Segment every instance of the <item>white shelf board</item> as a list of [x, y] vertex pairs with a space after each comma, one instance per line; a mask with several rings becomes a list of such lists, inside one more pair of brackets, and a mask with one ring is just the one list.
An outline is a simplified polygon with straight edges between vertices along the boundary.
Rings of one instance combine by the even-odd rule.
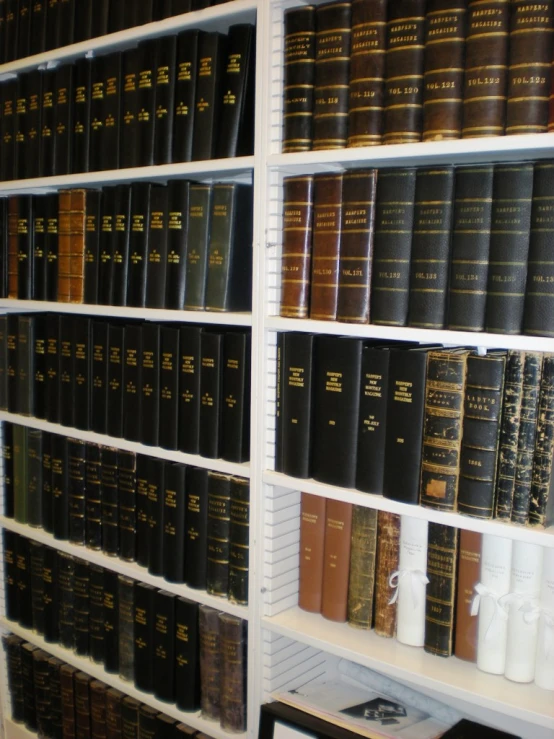
[[270, 168], [279, 169], [285, 174], [308, 174], [329, 171], [340, 171], [351, 168], [372, 167], [415, 166], [441, 164], [461, 164], [492, 162], [532, 160], [554, 157], [554, 133], [535, 134], [477, 138], [366, 147], [337, 149], [281, 154], [272, 154], [267, 157], [267, 163]]
[[[254, 165], [254, 156], [206, 160], [200, 161], [121, 169], [24, 179], [0, 182], [0, 196], [7, 196], [13, 194], [38, 194], [52, 192], [61, 189], [82, 187], [93, 188], [102, 186], [140, 181], [164, 181], [177, 178], [207, 181], [237, 178], [251, 180], [251, 171]], [[231, 0], [231, 2], [239, 2], [242, 0]]]
[[265, 471], [263, 475], [263, 481], [268, 484], [309, 493], [358, 505], [455, 527], [507, 538], [548, 547], [554, 547], [554, 525], [546, 529], [522, 526], [497, 520], [483, 520], [451, 512], [438, 511], [418, 505], [411, 505], [388, 499], [378, 495], [360, 492], [352, 489], [345, 489], [318, 482], [311, 479], [303, 480], [272, 471]]
[[252, 326], [252, 317], [250, 313], [241, 313], [206, 311], [176, 310], [127, 307], [118, 306], [66, 303], [51, 301], [4, 299], [0, 299], [0, 313], [3, 309], [17, 312], [36, 311], [63, 313], [92, 316], [104, 316], [110, 318], [121, 318], [165, 322], [176, 321], [186, 323], [194, 323], [233, 326]]
[[539, 688], [535, 685], [514, 683], [501, 676], [491, 675], [479, 671], [474, 663], [465, 662], [454, 657], [445, 659], [426, 653], [423, 648], [409, 647], [391, 639], [380, 637], [373, 631], [364, 631], [342, 624], [328, 621], [318, 614], [312, 614], [295, 607], [273, 617], [262, 617], [262, 626], [276, 633], [376, 670], [393, 678], [408, 682], [434, 692], [440, 700], [440, 695], [453, 697], [550, 730], [554, 731], [554, 697], [552, 692]]
[[22, 536], [102, 567], [158, 588], [239, 617], [248, 621], [248, 607], [232, 603], [226, 599], [211, 595], [204, 591], [190, 588], [184, 584], [169, 583], [163, 577], [150, 575], [147, 569], [132, 562], [126, 562], [116, 557], [110, 557], [102, 552], [79, 546], [68, 541], [55, 539], [53, 535], [42, 529], [19, 523], [13, 519], [0, 516], [0, 527], [14, 532]]
[[554, 338], [492, 333], [421, 329], [417, 328], [345, 323], [334, 321], [318, 321], [306, 319], [283, 318], [274, 316], [266, 318], [265, 325], [267, 329], [279, 331], [292, 331], [353, 337], [397, 341], [408, 341], [459, 346], [466, 346], [534, 351], [554, 352]]
[[11, 413], [4, 411], [0, 411], [0, 421], [5, 421], [81, 440], [95, 443], [167, 460], [188, 464], [227, 474], [235, 475], [250, 478], [250, 463], [239, 463], [229, 462], [222, 459], [211, 459], [192, 454], [149, 446], [143, 444], [89, 431], [85, 431], [35, 418]]
[[27, 729], [23, 723], [16, 723], [11, 718], [5, 717], [4, 719], [5, 739], [37, 739], [38, 734]]
[[134, 47], [139, 41], [179, 32], [189, 28], [201, 28], [202, 30], [226, 32], [230, 25], [240, 23], [255, 23], [256, 19], [257, 0], [232, 0], [223, 4], [197, 11], [187, 13], [102, 36], [0, 65], [0, 78], [13, 75], [23, 71], [55, 64], [57, 62], [69, 62], [87, 55], [102, 55], [109, 52]]
[[201, 717], [200, 712], [188, 713], [179, 710], [176, 705], [163, 702], [157, 699], [152, 695], [136, 689], [132, 683], [121, 679], [118, 675], [107, 673], [101, 665], [97, 664], [86, 658], [78, 656], [73, 652], [57, 644], [47, 643], [42, 636], [2, 617], [0, 617], [0, 626], [8, 630], [63, 661], [72, 665], [96, 679], [100, 680], [141, 702], [186, 724], [217, 739], [230, 739], [237, 736], [244, 736], [244, 734], [230, 734], [222, 729], [217, 722], [207, 721]]

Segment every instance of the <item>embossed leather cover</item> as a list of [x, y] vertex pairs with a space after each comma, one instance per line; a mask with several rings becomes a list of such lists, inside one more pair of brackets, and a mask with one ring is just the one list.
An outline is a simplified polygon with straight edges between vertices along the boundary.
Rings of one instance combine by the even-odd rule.
[[283, 234], [281, 294], [280, 316], [285, 317], [307, 318], [310, 304], [310, 280], [311, 272], [314, 193], [314, 176], [302, 176], [300, 177], [285, 177], [283, 183]]
[[348, 624], [354, 627], [364, 629], [371, 629], [373, 621], [375, 572], [375, 563], [377, 540], [377, 511], [366, 507], [354, 505], [352, 515], [352, 531], [348, 597]]
[[284, 14], [284, 69], [283, 130], [283, 153], [311, 150], [313, 137], [313, 121], [316, 37], [315, 26], [315, 8], [312, 4], [299, 7], [288, 8]]

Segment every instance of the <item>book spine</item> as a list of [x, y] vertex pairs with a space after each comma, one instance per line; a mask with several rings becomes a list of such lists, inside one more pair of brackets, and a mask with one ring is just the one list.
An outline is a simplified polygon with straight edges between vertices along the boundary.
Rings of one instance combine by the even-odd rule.
[[[44, 551], [45, 547], [37, 542], [31, 541], [29, 547], [30, 572], [31, 582], [31, 600], [33, 628], [36, 633], [44, 635], [45, 620], [44, 615]], [[13, 550], [12, 552], [12, 561], [13, 559]]]
[[140, 53], [140, 60], [138, 78], [138, 103], [137, 126], [138, 166], [148, 166], [153, 164], [154, 145], [155, 105], [154, 74], [157, 62], [158, 42], [156, 38], [141, 43], [139, 47]]
[[[102, 146], [104, 121], [103, 113], [105, 92], [104, 65], [104, 58], [98, 57], [93, 60], [91, 71], [91, 93], [90, 116], [89, 151], [100, 151]], [[100, 156], [92, 158], [89, 157], [89, 171], [95, 171], [100, 169]]]
[[46, 16], [47, 4], [46, 0], [34, 0], [31, 5], [31, 32], [30, 51], [31, 55], [38, 54], [46, 50], [46, 38], [47, 20]]
[[50, 723], [52, 735], [58, 739], [63, 736], [62, 707], [62, 703], [60, 673], [63, 662], [55, 657], [50, 657], [48, 661], [49, 669], [50, 705]]
[[230, 491], [230, 540], [229, 563], [229, 582], [228, 595], [230, 602], [247, 605], [248, 603], [249, 565], [249, 529], [250, 507], [250, 484], [248, 480], [240, 477], [232, 477]]
[[28, 99], [28, 76], [20, 76], [17, 80], [17, 89], [15, 101], [15, 111], [14, 164], [14, 177], [21, 180], [25, 174], [24, 170], [26, 159], [27, 129]]
[[18, 318], [17, 361], [18, 365], [17, 377], [18, 399], [18, 411], [23, 415], [29, 416], [34, 415], [34, 318], [22, 315], [21, 314]]
[[106, 739], [106, 713], [107, 709], [106, 702], [106, 698], [108, 687], [106, 684], [98, 680], [92, 680], [90, 684], [90, 729], [91, 737], [102, 739]]
[[321, 320], [336, 320], [337, 312], [342, 210], [343, 175], [318, 175], [314, 179], [313, 250], [312, 254], [310, 319]]
[[127, 305], [128, 276], [129, 260], [130, 227], [131, 191], [129, 185], [124, 185], [115, 188], [115, 201], [113, 229], [112, 276], [113, 287], [111, 295], [111, 301], [113, 305]]
[[457, 580], [456, 610], [455, 625], [455, 657], [475, 663], [477, 656], [477, 619], [471, 615], [471, 609], [475, 592], [475, 587], [480, 578], [481, 554], [481, 546], [482, 534], [461, 528], [459, 543], [459, 556]]
[[16, 576], [18, 591], [18, 598], [19, 602], [18, 611], [18, 619], [19, 625], [29, 629], [33, 628], [32, 607], [31, 574], [30, 551], [30, 541], [20, 535], [16, 541]]
[[6, 616], [8, 620], [17, 622], [19, 617], [18, 586], [17, 569], [17, 559], [16, 548], [18, 535], [4, 528], [2, 536], [3, 542], [4, 588], [6, 609]]
[[86, 443], [78, 440], [67, 439], [67, 464], [68, 468], [67, 483], [68, 490], [69, 524], [68, 538], [71, 543], [85, 546], [86, 536], [85, 519], [86, 509]]
[[59, 45], [63, 47], [72, 44], [74, 40], [74, 35], [75, 15], [76, 11], [75, 6], [75, 0], [58, 0], [59, 9], [58, 9], [59, 41]]
[[153, 693], [154, 639], [154, 607], [156, 588], [139, 581], [135, 587], [134, 661], [135, 677], [135, 685], [138, 689], [149, 693]]
[[18, 299], [18, 285], [19, 281], [18, 274], [18, 255], [19, 251], [18, 240], [19, 197], [15, 196], [9, 196], [8, 201], [8, 293], [7, 298]]
[[98, 3], [93, 0], [85, 0], [80, 7], [78, 12], [75, 13], [74, 38], [75, 43], [93, 38], [92, 33], [93, 27], [92, 23], [93, 9], [99, 11], [101, 3]]
[[196, 87], [197, 82], [198, 42], [202, 32], [197, 30], [188, 30], [179, 34], [177, 43], [174, 106], [173, 140], [172, 155], [174, 162], [184, 162], [191, 161], [192, 156], [193, 126], [195, 114]]
[[122, 59], [121, 113], [120, 134], [120, 149], [119, 156], [121, 169], [135, 166], [138, 158], [137, 145], [138, 85], [138, 77], [140, 62], [140, 51], [137, 47], [123, 52]]
[[151, 185], [147, 183], [133, 183], [131, 187], [131, 225], [129, 253], [127, 304], [134, 307], [144, 307], [146, 296], [146, 262], [149, 232], [148, 226], [150, 219], [150, 199]]
[[26, 642], [22, 647], [21, 652], [21, 667], [22, 681], [23, 703], [23, 715], [25, 728], [31, 731], [36, 732], [38, 728], [37, 724], [36, 703], [33, 674], [34, 652], [39, 650], [36, 646]]
[[401, 515], [399, 553], [399, 568], [397, 572], [389, 574], [389, 583], [395, 586], [397, 590], [397, 629], [396, 638], [400, 643], [420, 647], [424, 646], [425, 638], [425, 624], [426, 606], [425, 591], [427, 579], [426, 575], [428, 542], [428, 532], [429, 522]]
[[283, 241], [280, 316], [285, 317], [307, 318], [309, 313], [311, 261], [314, 176], [306, 177], [285, 177], [283, 184]]
[[326, 619], [338, 622], [346, 622], [348, 610], [348, 575], [350, 568], [351, 538], [352, 528], [352, 504], [328, 499], [326, 506], [323, 567], [323, 580], [321, 604], [321, 613]]
[[58, 265], [57, 298], [59, 302], [69, 303], [71, 294], [70, 289], [70, 261], [71, 239], [71, 190], [60, 191], [59, 198], [58, 225], [58, 250], [57, 261]]
[[188, 467], [186, 473], [186, 512], [185, 516], [186, 528], [185, 556], [186, 568], [185, 576], [186, 584], [192, 588], [206, 590], [207, 554], [207, 530], [208, 508], [207, 501], [208, 471], [202, 468]]
[[163, 516], [164, 522], [163, 545], [163, 570], [164, 578], [169, 582], [184, 583], [186, 562], [185, 557], [185, 520], [186, 507], [185, 484], [185, 466], [177, 463], [167, 463], [165, 469], [163, 499], [164, 512]]
[[50, 733], [50, 714], [49, 710], [50, 706], [49, 667], [48, 663], [49, 655], [42, 650], [38, 649], [33, 654], [33, 677], [35, 700], [37, 730], [41, 735], [45, 736]]
[[142, 437], [142, 412], [141, 408], [142, 392], [141, 360], [142, 350], [142, 330], [140, 325], [130, 325], [125, 326], [124, 337], [123, 395], [123, 437], [131, 441], [139, 441]]
[[[58, 417], [61, 424], [70, 427], [74, 426], [74, 368], [73, 364], [74, 350], [74, 317], [70, 315], [61, 315], [60, 320], [59, 365], [58, 380], [59, 378], [58, 398], [59, 404]], [[66, 397], [70, 402], [65, 402]]]
[[284, 374], [283, 370], [284, 362], [284, 338], [285, 334], [277, 331], [275, 348], [276, 352], [276, 356], [275, 360], [276, 368], [275, 407], [275, 429], [274, 452], [274, 468], [276, 472], [283, 472], [283, 408]]
[[44, 196], [47, 202], [47, 218], [46, 249], [47, 253], [46, 260], [46, 284], [45, 289], [46, 299], [50, 301], [57, 301], [58, 297], [58, 263], [59, 241], [59, 198], [58, 193], [50, 196]]
[[14, 162], [15, 134], [16, 80], [2, 84], [2, 119], [1, 123], [2, 141], [2, 160], [0, 164], [0, 173], [3, 180], [10, 180], [14, 178]]
[[60, 540], [67, 540], [69, 533], [69, 506], [67, 484], [67, 440], [64, 436], [53, 435], [51, 445], [52, 487], [52, 510], [53, 530], [54, 538]]
[[56, 134], [55, 104], [56, 96], [56, 69], [48, 70], [43, 73], [42, 96], [41, 131], [40, 156], [40, 172], [41, 176], [52, 176], [55, 172], [56, 150], [56, 143], [57, 139]]
[[75, 735], [76, 739], [91, 739], [90, 714], [91, 706], [90, 685], [93, 679], [84, 672], [77, 672], [74, 676], [74, 698], [75, 720]]
[[467, 373], [464, 402], [463, 435], [460, 457], [460, 475], [457, 507], [458, 511], [474, 517], [489, 519], [493, 517], [495, 488], [498, 463], [499, 439], [506, 360], [506, 356], [484, 356], [470, 355], [467, 361]]
[[89, 643], [90, 657], [93, 663], [102, 664], [103, 666], [105, 653], [104, 602], [104, 568], [90, 563], [89, 568]]
[[118, 577], [117, 573], [104, 569], [104, 644], [105, 648], [104, 661], [104, 667], [107, 673], [119, 674], [119, 602]]
[[163, 308], [165, 303], [166, 274], [167, 266], [167, 246], [168, 196], [167, 186], [153, 186], [151, 192], [151, 204], [149, 228], [150, 232], [147, 250], [146, 285], [146, 307], [153, 308]]
[[355, 486], [360, 491], [381, 495], [383, 491], [387, 408], [389, 355], [387, 348], [379, 349], [364, 345], [362, 352], [361, 383], [360, 389]]
[[136, 560], [136, 488], [137, 466], [137, 457], [135, 453], [119, 450], [117, 456], [118, 478], [118, 490], [119, 548], [119, 555], [122, 560], [131, 562]]
[[86, 452], [86, 513], [85, 517], [86, 523], [86, 534], [85, 539], [87, 547], [94, 550], [100, 550], [102, 541], [102, 512], [101, 489], [101, 446], [88, 442]]
[[221, 661], [221, 682], [222, 686], [220, 702], [220, 724], [223, 730], [233, 732], [242, 732], [246, 730], [246, 622], [238, 617], [229, 614], [221, 613], [219, 617], [219, 624], [222, 656]]
[[73, 109], [71, 93], [73, 86], [73, 65], [62, 65], [56, 69], [55, 80], [55, 106], [54, 117], [56, 142], [55, 144], [54, 175], [71, 174], [71, 154], [73, 123]]
[[106, 694], [106, 739], [121, 739], [122, 731], [122, 707], [123, 693], [114, 688], [109, 688]]
[[512, 540], [501, 537], [484, 534], [482, 538], [480, 589], [487, 597], [479, 594], [478, 609], [477, 667], [484, 672], [502, 675], [505, 670], [507, 634], [507, 619], [504, 609], [499, 604], [499, 600], [509, 592], [512, 555]]
[[247, 461], [250, 456], [250, 405], [249, 401], [251, 381], [250, 374], [250, 349], [251, 339], [250, 334], [242, 332], [227, 332], [224, 338], [224, 346], [222, 388], [223, 397], [222, 410], [221, 453], [223, 459], [240, 463]]
[[352, 516], [351, 552], [348, 592], [348, 622], [351, 626], [362, 629], [371, 629], [373, 623], [376, 549], [377, 545], [377, 511], [360, 506], [353, 505]]
[[175, 614], [175, 602], [176, 598], [173, 594], [160, 590], [155, 595], [154, 651], [154, 695], [160, 700], [172, 703], [175, 701], [175, 635], [176, 631]]
[[313, 124], [316, 32], [315, 23], [316, 15], [314, 6], [306, 6], [287, 9], [284, 15], [284, 69], [283, 130], [283, 153], [311, 150], [313, 137], [312, 130]]
[[102, 145], [100, 152], [100, 169], [107, 170], [117, 169], [119, 164], [120, 121], [121, 77], [121, 53], [113, 52], [107, 56], [103, 58], [104, 92], [102, 111], [103, 124], [101, 137]]
[[137, 523], [136, 548], [136, 558], [137, 562], [140, 566], [147, 567], [149, 556], [149, 535], [148, 512], [148, 470], [149, 458], [144, 455], [137, 455], [137, 462], [136, 508]]
[[[74, 173], [89, 172], [89, 152], [91, 101], [91, 72], [92, 68], [90, 60], [85, 58], [77, 61], [75, 65], [73, 93], [73, 136], [72, 167]], [[81, 13], [77, 13], [77, 18], [81, 17]]]
[[547, 622], [547, 615], [554, 607], [554, 549], [545, 548], [543, 555], [543, 572], [540, 589], [540, 599], [539, 604], [542, 610], [539, 622], [539, 629], [538, 633], [535, 672], [535, 683], [538, 687], [550, 690], [554, 689], [554, 672], [552, 661], [547, 652], [546, 645], [550, 627]]
[[47, 235], [47, 200], [43, 197], [35, 198], [33, 218], [33, 235], [34, 233], [32, 276], [32, 298], [36, 300], [46, 300], [46, 287]]
[[207, 556], [206, 589], [209, 594], [228, 597], [229, 575], [230, 528], [230, 476], [210, 471], [208, 472]]
[[[14, 466], [13, 443], [13, 425], [5, 421], [2, 425], [2, 453], [4, 484], [4, 516], [10, 518], [14, 518]], [[44, 514], [43, 516], [43, 526], [44, 524]]]
[[192, 160], [202, 160], [214, 158], [219, 127], [222, 97], [216, 93], [220, 88], [226, 52], [226, 37], [216, 32], [208, 32], [201, 35], [198, 40], [198, 55], [196, 93], [191, 155]]
[[91, 322], [89, 318], [77, 317], [74, 322], [74, 348], [73, 365], [74, 379], [73, 388], [75, 408], [74, 415], [74, 422], [76, 427], [83, 430], [90, 430], [91, 409], [90, 405], [91, 387]]
[[199, 426], [199, 452], [203, 457], [216, 458], [220, 457], [221, 440], [222, 373], [223, 355], [223, 341], [224, 335], [219, 333], [203, 332], [201, 336], [200, 367], [200, 403]]
[[168, 183], [168, 209], [167, 254], [165, 307], [171, 309], [182, 310], [185, 302], [185, 282], [187, 258], [189, 222], [190, 194], [190, 183], [186, 181], [175, 180]]
[[18, 279], [18, 286], [17, 297], [20, 299], [27, 299], [31, 298], [31, 294], [33, 275], [32, 276], [33, 233], [33, 201], [36, 199], [31, 196], [20, 196], [17, 226], [18, 253], [17, 257], [18, 261], [17, 269]]
[[135, 739], [138, 737], [139, 715], [140, 702], [128, 696], [122, 698], [121, 709], [121, 735], [122, 739]]
[[175, 604], [175, 695], [177, 707], [181, 710], [186, 711], [198, 710], [200, 703], [200, 686], [198, 640], [198, 603], [184, 598], [178, 597]]
[[160, 374], [160, 368], [161, 330], [159, 324], [145, 323], [142, 328], [141, 378], [142, 382], [141, 395], [141, 409], [142, 419], [141, 423], [142, 437], [141, 441], [145, 444], [152, 446], [158, 446], [159, 442]]
[[89, 652], [89, 618], [90, 614], [89, 599], [89, 591], [90, 579], [88, 563], [77, 560], [75, 565], [74, 582], [74, 623], [75, 627], [74, 648], [76, 654], [82, 656], [88, 656]]
[[44, 634], [45, 642], [50, 643], [56, 643], [59, 639], [59, 602], [58, 591], [57, 568], [58, 562], [56, 550], [45, 546], [44, 555], [43, 584], [44, 592], [43, 600], [44, 606]]
[[26, 160], [24, 165], [26, 177], [39, 177], [41, 130], [42, 90], [42, 73], [39, 71], [29, 73], [28, 84], [28, 101], [27, 124], [27, 139]]
[[149, 534], [148, 553], [148, 572], [152, 575], [163, 575], [164, 564], [163, 557], [164, 505], [165, 473], [165, 461], [154, 458], [148, 458], [148, 484], [147, 503]]
[[138, 715], [138, 736], [145, 738], [156, 737], [156, 716], [158, 712], [157, 709], [154, 709], [147, 705], [143, 704], [139, 706]]
[[110, 436], [122, 438], [123, 434], [123, 373], [124, 351], [124, 326], [110, 325], [108, 333], [107, 372], [107, 396], [106, 400], [108, 411], [106, 428], [107, 432]]
[[6, 654], [9, 692], [10, 692], [10, 703], [12, 720], [17, 723], [22, 723], [24, 719], [24, 703], [21, 664], [21, 645], [23, 640], [12, 634], [7, 634], [2, 637], [3, 644]]
[[35, 429], [28, 429], [27, 460], [28, 470], [27, 489], [28, 511], [28, 525], [35, 527], [42, 527], [42, 431]]
[[426, 652], [444, 657], [452, 656], [454, 632], [454, 609], [456, 590], [456, 572], [458, 556], [458, 529], [440, 524], [430, 522], [428, 532], [427, 575], [429, 580], [426, 591], [425, 634], [424, 648]]
[[68, 649], [72, 650], [74, 646], [75, 614], [75, 585], [74, 581], [76, 560], [73, 556], [61, 552], [57, 552], [58, 561], [57, 568], [59, 607], [59, 641], [61, 645]]
[[554, 360], [553, 356], [545, 355], [543, 361], [543, 366], [540, 389], [533, 463], [530, 497], [529, 525], [549, 525], [551, 516], [552, 497], [552, 464], [554, 445], [554, 437], [552, 425], [554, 406]]
[[74, 677], [78, 670], [68, 664], [63, 664], [59, 669], [60, 677], [61, 709], [62, 719], [63, 736], [71, 738], [76, 737], [75, 704], [75, 690]]
[[174, 121], [173, 115], [176, 71], [176, 58], [177, 36], [167, 36], [159, 40], [158, 46], [157, 65], [155, 72], [155, 126], [154, 149], [154, 164], [167, 164], [172, 162], [173, 125]]
[[199, 605], [199, 641], [201, 697], [200, 705], [202, 717], [208, 720], [220, 720], [220, 692], [221, 670], [221, 654], [219, 620], [219, 612], [215, 609], [205, 605]]
[[134, 680], [134, 626], [135, 618], [134, 595], [135, 581], [128, 577], [119, 574], [118, 581], [119, 625], [119, 642], [118, 646], [119, 656], [119, 675], [123, 680], [131, 682]]
[[209, 185], [199, 184], [193, 184], [190, 188], [189, 215], [189, 226], [185, 288], [185, 309], [192, 310], [202, 310], [205, 306], [205, 298], [208, 250], [210, 235], [213, 187]]
[[102, 551], [109, 556], [117, 556], [119, 552], [118, 490], [117, 483], [118, 470], [117, 465], [117, 450], [109, 447], [101, 447], [101, 482], [100, 486], [101, 504]]
[[98, 265], [98, 304], [109, 305], [113, 302], [114, 282], [113, 256], [115, 241], [114, 234], [116, 202], [116, 187], [104, 188], [102, 200], [102, 206], [100, 226], [99, 260]]
[[14, 520], [22, 524], [28, 524], [28, 497], [27, 493], [28, 481], [27, 451], [28, 429], [25, 427], [15, 425], [13, 432], [14, 477]]
[[[34, 371], [34, 412], [35, 418], [46, 418], [46, 355], [47, 325], [46, 316], [40, 315], [35, 317], [34, 346], [34, 355], [33, 359]], [[7, 403], [3, 403], [5, 408]]]
[[314, 336], [309, 334], [286, 333], [284, 337], [283, 386], [282, 414], [283, 456], [283, 472], [294, 477], [309, 478], [311, 473], [312, 425], [313, 403], [312, 405], [313, 383], [312, 375], [314, 348]]

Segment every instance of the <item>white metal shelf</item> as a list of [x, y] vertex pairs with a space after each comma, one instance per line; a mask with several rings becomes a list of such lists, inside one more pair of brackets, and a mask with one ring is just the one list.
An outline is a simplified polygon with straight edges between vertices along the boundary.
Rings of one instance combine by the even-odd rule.
[[[490, 675], [479, 671], [474, 663], [468, 663], [453, 657], [445, 659], [426, 653], [423, 648], [409, 647], [391, 639], [380, 637], [373, 631], [364, 631], [342, 624], [328, 621], [318, 614], [310, 614], [296, 607], [285, 611], [276, 616], [262, 618], [262, 626], [273, 632], [376, 670], [392, 677], [433, 691], [438, 697], [445, 696], [463, 700], [476, 705], [554, 732], [554, 703], [552, 692], [539, 688], [533, 684], [522, 684], [511, 682], [502, 676]], [[541, 736], [549, 735], [542, 732]]]
[[237, 736], [244, 736], [244, 734], [231, 734], [223, 730], [216, 721], [208, 721], [201, 716], [200, 712], [186, 713], [176, 707], [176, 705], [163, 702], [157, 699], [152, 695], [136, 689], [132, 683], [121, 679], [118, 675], [107, 673], [103, 667], [84, 657], [79, 656], [58, 644], [47, 643], [42, 636], [2, 617], [0, 617], [0, 627], [8, 630], [65, 662], [72, 665], [96, 679], [100, 680], [129, 696], [196, 729], [207, 734], [215, 739], [230, 739]]
[[303, 480], [272, 471], [265, 471], [262, 480], [267, 484], [296, 491], [300, 491], [353, 504], [433, 522], [441, 524], [549, 547], [554, 547], [554, 526], [545, 529], [522, 526], [498, 520], [483, 520], [451, 512], [443, 512], [417, 505], [412, 505], [385, 498], [379, 495], [365, 493], [352, 489], [345, 489], [322, 483], [309, 479]]
[[174, 33], [190, 28], [201, 28], [202, 30], [226, 32], [230, 25], [238, 23], [254, 23], [256, 19], [257, 0], [231, 0], [223, 4], [197, 11], [187, 13], [91, 39], [0, 65], [0, 79], [28, 70], [49, 66], [59, 62], [69, 62], [87, 55], [102, 55], [111, 51], [131, 48], [141, 41]]
[[252, 317], [250, 313], [241, 313], [206, 311], [177, 310], [142, 308], [89, 304], [62, 303], [54, 301], [24, 300], [12, 299], [0, 299], [0, 313], [3, 309], [18, 312], [33, 311], [67, 313], [81, 315], [165, 322], [176, 321], [186, 323], [195, 323], [247, 327], [252, 325]]
[[173, 451], [151, 446], [90, 431], [86, 431], [49, 422], [44, 420], [11, 413], [4, 411], [0, 411], [0, 421], [5, 421], [85, 441], [129, 451], [171, 461], [192, 465], [223, 473], [250, 478], [250, 463], [239, 463], [229, 462], [222, 459], [211, 459], [192, 454], [177, 451]]
[[58, 540], [51, 534], [42, 529], [19, 523], [13, 519], [0, 516], [0, 527], [14, 532], [22, 536], [89, 562], [139, 581], [147, 583], [157, 588], [231, 614], [248, 621], [248, 607], [232, 603], [226, 599], [211, 595], [204, 591], [191, 588], [183, 584], [170, 583], [162, 577], [152, 575], [144, 568], [133, 562], [127, 562], [115, 557], [111, 557], [100, 551], [93, 550], [86, 547], [77, 545], [65, 540]]
[[423, 329], [407, 327], [385, 326], [369, 324], [356, 324], [333, 321], [318, 321], [306, 319], [283, 318], [275, 316], [266, 318], [266, 329], [280, 331], [291, 331], [356, 337], [366, 339], [375, 339], [395, 341], [410, 341], [422, 343], [438, 343], [448, 345], [520, 350], [554, 352], [554, 338], [489, 333]]

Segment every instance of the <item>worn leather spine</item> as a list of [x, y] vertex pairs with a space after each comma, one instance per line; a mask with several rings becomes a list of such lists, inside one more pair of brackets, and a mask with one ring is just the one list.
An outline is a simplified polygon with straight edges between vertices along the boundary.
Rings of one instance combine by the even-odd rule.
[[530, 497], [529, 524], [535, 526], [541, 526], [550, 525], [553, 511], [553, 500], [552, 485], [554, 478], [553, 473], [554, 429], [554, 355], [544, 355], [538, 411]]
[[346, 622], [348, 610], [348, 575], [350, 567], [351, 538], [352, 528], [352, 504], [336, 500], [328, 499], [326, 506], [325, 535], [323, 566], [323, 583], [321, 607], [321, 613], [328, 620], [339, 622]]
[[207, 560], [206, 591], [211, 594], [227, 597], [228, 593], [229, 575], [230, 529], [230, 476], [210, 471], [208, 475]]
[[208, 720], [220, 720], [220, 709], [221, 650], [220, 645], [219, 611], [206, 605], [199, 605], [199, 612], [200, 671], [201, 695], [201, 715]]
[[316, 53], [315, 76], [313, 142], [313, 150], [344, 148], [347, 144], [348, 122], [349, 75], [351, 44], [351, 2], [332, 2], [316, 7]]
[[60, 191], [59, 198], [58, 255], [58, 275], [57, 298], [59, 302], [69, 303], [71, 294], [70, 269], [71, 235], [71, 190]]
[[337, 320], [356, 323], [367, 323], [370, 319], [370, 292], [375, 213], [375, 198], [377, 179], [377, 169], [346, 173], [343, 179], [340, 257], [339, 262], [339, 286], [337, 304]]
[[377, 510], [355, 505], [352, 512], [352, 527], [351, 550], [348, 595], [348, 622], [350, 626], [362, 629], [371, 629], [373, 621], [374, 603], [375, 569], [377, 538]]
[[382, 139], [385, 65], [386, 58], [387, 14], [387, 0], [352, 0], [352, 31], [349, 94], [348, 147], [379, 145]]
[[230, 602], [246, 605], [248, 604], [249, 563], [249, 529], [250, 507], [250, 483], [248, 479], [237, 477], [232, 477], [230, 491], [230, 540], [229, 563], [229, 580], [228, 595]]
[[530, 3], [525, 0], [514, 0], [512, 7], [510, 31], [509, 75], [506, 126], [506, 134], [522, 134], [546, 132], [548, 124], [549, 100], [551, 77], [553, 19], [553, 0], [543, 0], [539, 3]]
[[410, 143], [420, 141], [422, 133], [423, 95], [423, 72], [425, 41], [425, 12], [426, 0], [406, 0], [402, 3], [390, 3], [387, 31], [386, 75], [383, 143]]
[[219, 613], [219, 625], [222, 657], [221, 662], [221, 692], [220, 725], [223, 730], [231, 732], [242, 732], [246, 730], [246, 650], [247, 644], [246, 633], [247, 623], [238, 617], [230, 614]]
[[457, 658], [472, 662], [476, 662], [477, 654], [477, 617], [471, 615], [471, 609], [475, 594], [475, 586], [480, 580], [481, 546], [482, 534], [461, 528], [459, 540], [458, 568], [456, 588], [456, 603], [454, 653]]
[[284, 16], [284, 74], [283, 125], [283, 153], [311, 150], [313, 137], [313, 117], [316, 37], [315, 26], [315, 7], [311, 5], [286, 9]]
[[312, 247], [314, 192], [314, 176], [309, 176], [283, 178], [283, 234], [281, 294], [280, 315], [284, 317], [297, 318], [307, 318], [309, 314]]
[[298, 606], [303, 610], [314, 613], [321, 613], [321, 608], [323, 581], [323, 570], [326, 514], [326, 498], [311, 494], [302, 492], [301, 497], [300, 530], [300, 561]]
[[496, 353], [492, 352], [484, 356], [473, 354], [468, 357], [464, 404], [463, 437], [460, 458], [460, 475], [458, 497], [458, 511], [474, 517], [489, 519], [493, 517], [495, 488], [498, 456], [503, 391], [506, 362], [505, 353]]
[[458, 555], [458, 544], [459, 532], [457, 528], [430, 522], [428, 532], [427, 567], [427, 576], [429, 580], [426, 591], [425, 636], [424, 648], [426, 652], [443, 657], [452, 656], [453, 647], [456, 585], [456, 574]]
[[428, 356], [421, 478], [421, 502], [423, 506], [444, 510], [455, 510], [458, 491], [464, 403], [464, 390], [466, 375], [468, 352], [463, 350], [454, 351], [431, 351]]

